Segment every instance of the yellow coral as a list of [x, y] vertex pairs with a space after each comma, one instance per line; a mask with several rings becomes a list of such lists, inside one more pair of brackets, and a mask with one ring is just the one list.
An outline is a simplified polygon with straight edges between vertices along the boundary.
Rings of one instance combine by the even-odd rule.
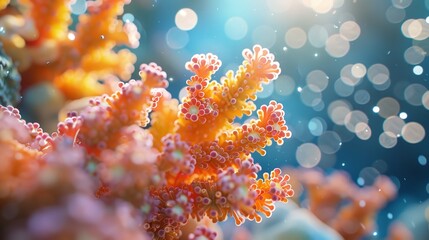
[[151, 126], [149, 130], [153, 137], [154, 148], [155, 147], [160, 150], [162, 149], [162, 138], [167, 135], [175, 133], [175, 122], [178, 117], [178, 108], [179, 102], [175, 99], [171, 99], [169, 92], [164, 92], [162, 97], [158, 103], [156, 108], [154, 110], [151, 115]]
[[26, 6], [28, 12], [24, 15], [28, 20], [33, 22], [37, 31], [37, 39], [33, 40], [36, 42], [26, 42], [30, 45], [37, 44], [37, 41], [42, 41], [46, 39], [51, 39], [59, 41], [63, 41], [67, 38], [68, 28], [72, 21], [71, 17], [71, 13], [70, 9], [71, 1], [59, 0], [52, 0], [48, 1], [44, 0], [20, 0], [20, 3]]
[[11, 0], [0, 0], [0, 10], [4, 9], [5, 8], [6, 8], [10, 1]]
[[88, 12], [80, 16], [75, 32], [69, 29], [71, 22], [71, 0], [21, 0], [19, 2], [24, 10], [11, 13], [0, 11], [0, 24], [4, 26], [7, 33], [5, 36], [0, 36], [0, 40], [4, 45], [5, 50], [17, 63], [22, 76], [23, 90], [34, 84], [45, 81], [51, 81], [61, 90], [68, 99], [74, 99], [89, 96], [95, 96], [105, 93], [114, 93], [113, 89], [107, 84], [102, 84], [104, 80], [117, 76], [124, 80], [128, 80], [133, 72], [136, 58], [129, 50], [112, 51], [117, 45], [127, 45], [137, 48], [139, 36], [136, 26], [131, 23], [124, 24], [116, 17], [123, 13], [123, 6], [130, 1], [124, 0], [103, 0], [88, 2]]

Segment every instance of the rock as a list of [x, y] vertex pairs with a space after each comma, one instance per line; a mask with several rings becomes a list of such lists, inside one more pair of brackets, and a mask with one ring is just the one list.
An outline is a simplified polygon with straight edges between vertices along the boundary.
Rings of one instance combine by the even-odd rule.
[[18, 72], [10, 57], [7, 56], [3, 50], [3, 49], [0, 43], [0, 104], [5, 106], [10, 105], [16, 105], [21, 99], [19, 91], [20, 91], [21, 77]]

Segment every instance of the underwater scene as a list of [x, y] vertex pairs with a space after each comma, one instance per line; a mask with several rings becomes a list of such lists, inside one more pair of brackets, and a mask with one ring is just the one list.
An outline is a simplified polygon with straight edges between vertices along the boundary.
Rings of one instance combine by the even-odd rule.
[[15, 240], [181, 239], [198, 240], [319, 240], [353, 239], [429, 240], [429, 71], [429, 0], [0, 0], [0, 239]]

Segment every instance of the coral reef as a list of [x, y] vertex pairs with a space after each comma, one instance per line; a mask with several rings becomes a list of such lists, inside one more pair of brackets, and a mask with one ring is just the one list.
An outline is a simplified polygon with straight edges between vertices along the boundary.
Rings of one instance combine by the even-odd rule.
[[72, 0], [19, 0], [11, 2], [5, 9], [6, 4], [0, 3], [0, 23], [1, 29], [0, 40], [3, 44], [6, 52], [16, 63], [22, 76], [23, 88], [45, 81], [53, 82], [56, 87], [60, 89], [69, 100], [89, 96], [95, 96], [105, 93], [113, 93], [115, 89], [113, 82], [118, 82], [118, 77], [123, 80], [129, 79], [136, 59], [135, 55], [125, 48], [116, 52], [115, 48], [120, 45], [126, 45], [137, 48], [139, 36], [136, 26], [132, 23], [124, 23], [116, 18], [123, 13], [124, 4], [128, 4], [129, 0], [109, 0], [87, 1], [87, 13], [80, 15], [78, 23], [72, 28], [71, 7]]
[[[0, 209], [0, 231], [2, 235], [12, 237], [19, 233], [31, 235], [38, 239], [72, 239], [77, 234], [94, 238], [103, 238], [107, 232], [112, 239], [127, 230], [126, 239], [176, 239], [182, 235], [181, 228], [191, 219], [202, 221], [207, 218], [214, 222], [224, 221], [230, 215], [238, 226], [247, 219], [260, 222], [263, 216], [269, 217], [274, 209], [274, 202], [286, 202], [294, 193], [289, 182], [289, 176], [284, 174], [277, 168], [259, 178], [257, 173], [262, 169], [252, 158], [251, 153], [258, 152], [264, 156], [264, 148], [274, 142], [282, 144], [284, 139], [291, 136], [285, 121], [282, 105], [273, 101], [257, 109], [257, 117], [244, 124], [234, 123], [235, 118], [250, 114], [257, 108], [253, 103], [256, 93], [262, 89], [262, 84], [276, 79], [281, 69], [268, 50], [257, 45], [243, 51], [244, 61], [235, 74], [231, 71], [219, 82], [212, 80], [211, 76], [220, 67], [221, 61], [211, 54], [195, 55], [185, 67], [196, 75], [187, 80], [187, 95], [180, 104], [167, 93], [166, 73], [154, 63], [140, 65], [140, 80], [131, 80], [126, 83], [119, 83], [119, 90], [112, 94], [91, 98], [89, 106], [78, 112], [70, 112], [65, 120], [59, 123], [57, 131], [51, 134], [45, 133], [37, 123], [26, 123], [21, 117], [17, 109], [10, 107], [0, 107], [0, 146], [4, 159], [1, 164]], [[204, 226], [199, 226], [189, 235], [189, 239], [214, 239], [218, 234]], [[96, 13], [102, 13], [107, 3], [117, 3], [117, 1], [102, 1], [102, 8]], [[75, 208], [85, 208], [78, 215]], [[44, 224], [53, 221], [57, 223], [52, 226]], [[104, 232], [101, 225], [111, 230]]]

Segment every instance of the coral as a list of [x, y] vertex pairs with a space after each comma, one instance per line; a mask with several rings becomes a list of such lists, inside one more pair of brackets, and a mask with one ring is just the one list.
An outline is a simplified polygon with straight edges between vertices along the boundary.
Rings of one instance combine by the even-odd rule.
[[373, 185], [360, 188], [352, 182], [348, 174], [342, 171], [335, 171], [331, 174], [326, 176], [320, 171], [315, 169], [298, 169], [294, 170], [290, 170], [292, 177], [300, 183], [306, 190], [306, 199], [302, 202], [307, 202], [309, 210], [322, 221], [333, 228], [346, 239], [359, 239], [372, 233], [376, 227], [374, 219], [379, 210], [390, 200], [396, 196], [397, 189], [393, 182], [387, 177], [382, 175], [377, 177]]
[[[40, 130], [36, 124], [26, 123], [19, 119], [19, 113], [12, 108], [1, 107], [0, 112], [0, 121], [5, 128], [0, 129], [0, 148], [3, 154], [1, 166], [0, 207], [2, 214], [0, 218], [0, 235], [6, 239], [77, 239], [83, 237], [93, 239], [118, 239], [122, 238], [139, 240], [149, 239], [145, 233], [140, 230], [141, 219], [137, 210], [128, 203], [117, 200], [113, 203], [107, 204], [92, 197], [95, 187], [93, 179], [82, 168], [85, 156], [83, 149], [73, 145], [72, 139], [58, 137], [54, 140]], [[109, 225], [109, 232], [105, 227]]]
[[[199, 236], [195, 233], [202, 233], [201, 230], [196, 231], [198, 230], [196, 229], [207, 229], [202, 231], [210, 234], [211, 236], [215, 238], [212, 239], [219, 240], [226, 239], [223, 234], [223, 228], [222, 230], [219, 224], [220, 223], [214, 223], [207, 217], [206, 217], [199, 221], [198, 221], [194, 219], [189, 219], [185, 225], [181, 228], [182, 234], [179, 240], [189, 240], [190, 235], [191, 236]], [[200, 237], [202, 235], [200, 234], [199, 234]]]
[[194, 233], [189, 235], [189, 240], [204, 239], [215, 239], [217, 235], [216, 232], [214, 232], [210, 229], [200, 226], [198, 227], [197, 227]]
[[6, 8], [10, 1], [8, 0], [1, 0], [0, 3], [0, 10], [4, 9], [5, 8]]
[[126, 0], [109, 0], [87, 1], [87, 12], [79, 16], [79, 21], [74, 32], [71, 26], [72, 20], [70, 6], [73, 0], [54, 0], [50, 1], [38, 0], [20, 0], [16, 3], [0, 11], [0, 25], [4, 34], [0, 34], [0, 40], [3, 44], [6, 51], [16, 63], [22, 76], [23, 88], [45, 81], [53, 82], [64, 94], [68, 99], [72, 99], [114, 92], [111, 82], [118, 82], [118, 77], [126, 81], [131, 75], [136, 58], [130, 51], [123, 49], [116, 52], [115, 47], [121, 45], [127, 45], [134, 48], [138, 46], [139, 35], [136, 26], [131, 23], [124, 23], [116, 18], [123, 13], [123, 6], [130, 2]]
[[[274, 141], [279, 144], [283, 144], [283, 139], [291, 136], [285, 121], [282, 105], [273, 101], [257, 109], [257, 118], [243, 124], [234, 123], [235, 118], [251, 114], [256, 108], [253, 102], [256, 92], [262, 90], [262, 83], [268, 83], [278, 76], [280, 69], [272, 54], [265, 48], [254, 46], [252, 50], [243, 50], [244, 61], [235, 75], [230, 71], [219, 83], [209, 78], [220, 66], [220, 62], [214, 54], [197, 55], [185, 66], [195, 74], [188, 81], [188, 93], [181, 104], [167, 93], [166, 73], [155, 63], [142, 64], [139, 72], [141, 79], [119, 84], [118, 91], [89, 99], [89, 105], [78, 113], [70, 112], [65, 120], [59, 123], [56, 131], [50, 135], [42, 131], [38, 124], [27, 123], [21, 119], [18, 111], [12, 107], [2, 107], [0, 114], [1, 130], [6, 132], [0, 142], [0, 146], [11, 153], [6, 163], [10, 165], [2, 176], [2, 186], [9, 186], [0, 197], [1, 208], [5, 208], [18, 198], [28, 200], [32, 198], [25, 216], [9, 216], [17, 225], [26, 228], [25, 221], [39, 215], [39, 206], [56, 206], [75, 209], [69, 205], [86, 207], [92, 206], [104, 213], [96, 216], [111, 216], [112, 220], [106, 220], [119, 232], [122, 228], [124, 217], [115, 204], [125, 205], [126, 219], [131, 215], [136, 215], [127, 227], [133, 228], [140, 223], [142, 235], [135, 235], [136, 239], [146, 234], [153, 239], [178, 239], [182, 234], [182, 229], [190, 220], [200, 222], [208, 219], [214, 223], [225, 220], [230, 215], [238, 226], [246, 220], [260, 222], [263, 216], [270, 217], [275, 207], [273, 202], [286, 202], [294, 193], [289, 182], [289, 176], [282, 174], [280, 169], [275, 169], [258, 177], [261, 167], [252, 159], [252, 153], [266, 154], [263, 149]], [[82, 217], [76, 217], [74, 211], [51, 213], [63, 223], [70, 223], [69, 227], [62, 225], [47, 235], [52, 238], [73, 230], [73, 226], [79, 227], [82, 222], [91, 221], [84, 229], [95, 227], [94, 236], [102, 236], [90, 215], [84, 213]], [[43, 202], [46, 194], [44, 188], [36, 181], [30, 182], [46, 170], [53, 168], [53, 176], [59, 178], [54, 186], [51, 202]], [[190, 235], [189, 239], [214, 239], [217, 233], [201, 225]], [[104, 14], [105, 8], [110, 7], [108, 11], [119, 11], [120, 5], [102, 5], [118, 3], [114, 0], [101, 2], [94, 14]], [[72, 180], [81, 175], [84, 180]], [[49, 175], [40, 177], [51, 180]], [[43, 204], [37, 205], [40, 197]], [[56, 176], [60, 172], [66, 172], [61, 176]], [[88, 43], [87, 48], [95, 47]]]
[[[416, 239], [410, 229], [404, 224], [398, 221], [394, 221], [389, 227], [389, 233], [387, 239], [390, 240], [396, 240], [407, 239], [411, 240]], [[420, 236], [418, 237], [423, 237], [424, 239], [424, 236]]]

